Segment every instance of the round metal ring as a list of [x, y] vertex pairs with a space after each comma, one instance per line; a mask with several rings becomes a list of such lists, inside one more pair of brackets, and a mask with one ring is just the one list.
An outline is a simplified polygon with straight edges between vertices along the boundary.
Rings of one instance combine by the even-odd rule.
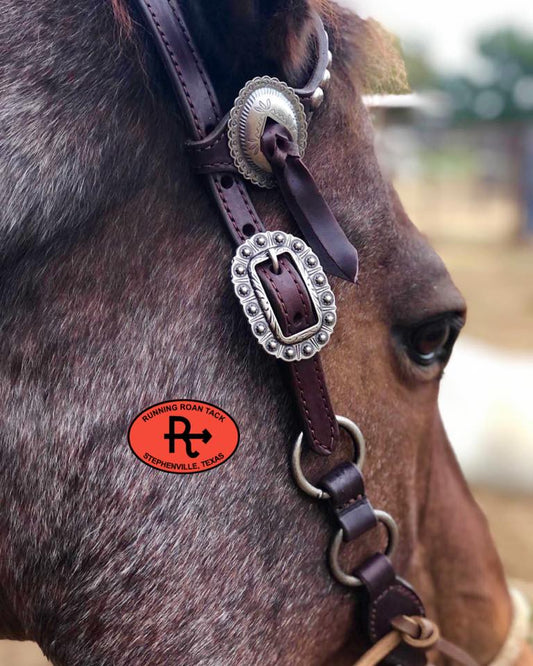
[[[339, 554], [341, 545], [343, 541], [343, 531], [341, 528], [336, 534], [331, 544], [329, 555], [329, 564], [334, 577], [341, 584], [351, 587], [360, 587], [364, 583], [356, 576], [347, 574], [342, 569], [339, 562]], [[388, 542], [384, 554], [388, 557], [392, 556], [397, 544], [399, 534], [397, 525], [391, 515], [383, 511], [375, 510], [374, 512], [377, 519], [380, 522], [386, 527], [388, 535]]]
[[[292, 455], [292, 470], [296, 483], [301, 490], [310, 496], [315, 499], [323, 500], [329, 499], [328, 493], [313, 485], [308, 481], [303, 472], [301, 465], [301, 461], [302, 447], [304, 435], [302, 431], [298, 437], [294, 445]], [[352, 421], [345, 417], [337, 415], [336, 419], [340, 427], [347, 431], [351, 438], [354, 444], [354, 448], [358, 454], [357, 460], [353, 462], [361, 470], [365, 461], [366, 447], [364, 437], [358, 426]]]

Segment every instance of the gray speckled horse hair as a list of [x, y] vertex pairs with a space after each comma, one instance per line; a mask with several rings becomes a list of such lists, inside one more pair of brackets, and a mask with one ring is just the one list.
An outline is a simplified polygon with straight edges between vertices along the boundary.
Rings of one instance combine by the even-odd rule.
[[[0, 20], [0, 281], [1, 371], [0, 484], [0, 636], [36, 640], [53, 664], [67, 666], [287, 664], [351, 664], [360, 651], [355, 638], [352, 596], [331, 580], [323, 560], [329, 534], [323, 513], [296, 491], [288, 473], [287, 454], [299, 425], [276, 364], [264, 355], [249, 334], [227, 276], [232, 249], [201, 181], [191, 175], [183, 149], [184, 131], [162, 67], [127, 0], [4, 0]], [[510, 625], [510, 606], [502, 571], [484, 521], [461, 477], [441, 424], [436, 402], [443, 363], [420, 367], [409, 356], [398, 332], [445, 313], [463, 314], [464, 304], [441, 262], [413, 226], [377, 166], [369, 117], [361, 99], [366, 74], [382, 58], [372, 25], [328, 2], [316, 3], [329, 32], [334, 58], [331, 91], [312, 124], [307, 160], [335, 214], [360, 253], [361, 273], [358, 286], [334, 283], [340, 311], [337, 332], [323, 357], [336, 410], [357, 421], [368, 439], [367, 486], [375, 505], [393, 513], [401, 526], [401, 543], [394, 561], [401, 573], [415, 584], [444, 633], [486, 664], [498, 650]], [[274, 74], [295, 83], [307, 63], [310, 0], [190, 0], [184, 3], [190, 25], [226, 109], [243, 83], [254, 75]], [[162, 474], [143, 465], [129, 451], [125, 434], [134, 415], [153, 403], [181, 396], [214, 402], [234, 416], [241, 429], [241, 446], [230, 462], [206, 474], [187, 476]], [[253, 199], [268, 228], [294, 229], [276, 192], [257, 192]], [[345, 555], [357, 562], [365, 545]]]

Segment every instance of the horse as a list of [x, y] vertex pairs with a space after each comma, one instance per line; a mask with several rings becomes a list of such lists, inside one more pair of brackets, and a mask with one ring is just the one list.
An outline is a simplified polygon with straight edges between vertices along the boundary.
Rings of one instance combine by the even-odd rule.
[[[200, 178], [192, 174], [183, 145], [187, 137], [161, 62], [135, 8], [126, 0], [42, 0], [29, 4], [6, 0], [0, 19], [3, 60], [1, 75], [0, 193], [2, 376], [0, 579], [0, 637], [36, 641], [53, 665], [103, 665], [350, 664], [362, 653], [352, 595], [329, 577], [323, 556], [329, 540], [326, 516], [295, 489], [288, 472], [288, 455], [300, 426], [275, 362], [251, 339], [228, 279], [231, 249]], [[328, 32], [333, 59], [330, 89], [310, 128], [306, 161], [348, 238], [360, 252], [361, 272], [356, 286], [333, 277], [339, 324], [322, 356], [336, 411], [358, 422], [367, 439], [366, 486], [376, 505], [396, 515], [402, 537], [393, 560], [399, 572], [414, 584], [443, 634], [485, 665], [495, 658], [507, 638], [513, 613], [503, 570], [484, 518], [471, 495], [453, 455], [437, 407], [439, 381], [465, 316], [465, 304], [441, 261], [409, 219], [374, 155], [372, 124], [362, 99], [369, 71], [382, 67], [385, 49], [373, 24], [327, 0], [221, 0], [217, 3], [189, 0], [180, 3], [225, 111], [240, 88], [255, 75], [272, 74], [296, 86], [309, 66], [310, 10], [319, 11]], [[131, 418], [151, 404], [179, 397], [206, 401], [222, 407], [239, 425], [242, 442], [230, 461], [206, 474], [166, 475], [140, 463], [129, 450], [126, 435]], [[253, 202], [269, 229], [296, 231], [277, 190], [253, 191]], [[342, 552], [346, 567], [353, 565], [381, 539], [375, 535]], [[306, 456], [306, 471], [312, 479], [326, 463]], [[524, 644], [516, 664], [533, 664], [533, 657]]]

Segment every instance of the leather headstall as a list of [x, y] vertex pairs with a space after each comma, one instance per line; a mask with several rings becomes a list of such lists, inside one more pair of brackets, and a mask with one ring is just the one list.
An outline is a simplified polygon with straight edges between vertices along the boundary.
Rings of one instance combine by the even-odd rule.
[[[400, 622], [402, 616], [422, 618], [425, 614], [421, 601], [409, 585], [397, 576], [389, 559], [397, 540], [397, 525], [387, 513], [373, 509], [365, 493], [361, 469], [364, 458], [364, 438], [354, 422], [334, 414], [318, 352], [329, 340], [336, 322], [335, 298], [326, 278], [329, 273], [354, 283], [357, 279], [358, 256], [317, 187], [303, 160], [309, 123], [314, 110], [321, 104], [330, 76], [331, 57], [327, 35], [319, 15], [313, 15], [316, 62], [307, 85], [297, 90], [273, 77], [259, 77], [245, 84], [229, 114], [223, 115], [210, 79], [191, 37], [178, 2], [174, 0], [135, 0], [168, 74], [190, 136], [187, 147], [193, 170], [205, 179], [231, 238], [238, 247], [231, 267], [231, 279], [254, 336], [265, 350], [285, 363], [304, 430], [295, 444], [292, 460], [295, 479], [301, 490], [316, 499], [327, 501], [336, 529], [329, 556], [332, 573], [339, 582], [354, 589], [365, 626], [357, 628], [368, 648], [382, 639]], [[249, 187], [278, 187], [304, 239], [285, 232], [266, 230], [247, 193]], [[304, 442], [315, 452], [326, 457], [334, 451], [340, 439], [339, 426], [346, 430], [353, 440], [356, 461], [341, 463], [313, 486], [302, 473], [300, 458]], [[364, 561], [351, 575], [344, 573], [339, 564], [340, 544], [352, 541], [381, 524], [385, 526], [389, 538], [385, 554], [377, 553]], [[410, 642], [402, 642], [383, 660], [387, 663], [414, 666], [425, 665], [427, 644], [416, 635]]]

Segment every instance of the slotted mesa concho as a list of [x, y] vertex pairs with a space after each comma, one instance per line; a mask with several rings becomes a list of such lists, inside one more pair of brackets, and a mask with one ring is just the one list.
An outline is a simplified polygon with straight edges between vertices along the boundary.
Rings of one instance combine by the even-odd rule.
[[270, 165], [261, 150], [260, 142], [268, 117], [287, 128], [293, 138], [297, 143], [302, 157], [307, 144], [307, 121], [303, 105], [298, 96], [287, 84], [273, 77], [264, 76], [251, 79], [240, 92], [231, 111], [228, 126], [228, 142], [231, 155], [237, 168], [242, 175], [256, 185], [270, 189], [276, 185]]

